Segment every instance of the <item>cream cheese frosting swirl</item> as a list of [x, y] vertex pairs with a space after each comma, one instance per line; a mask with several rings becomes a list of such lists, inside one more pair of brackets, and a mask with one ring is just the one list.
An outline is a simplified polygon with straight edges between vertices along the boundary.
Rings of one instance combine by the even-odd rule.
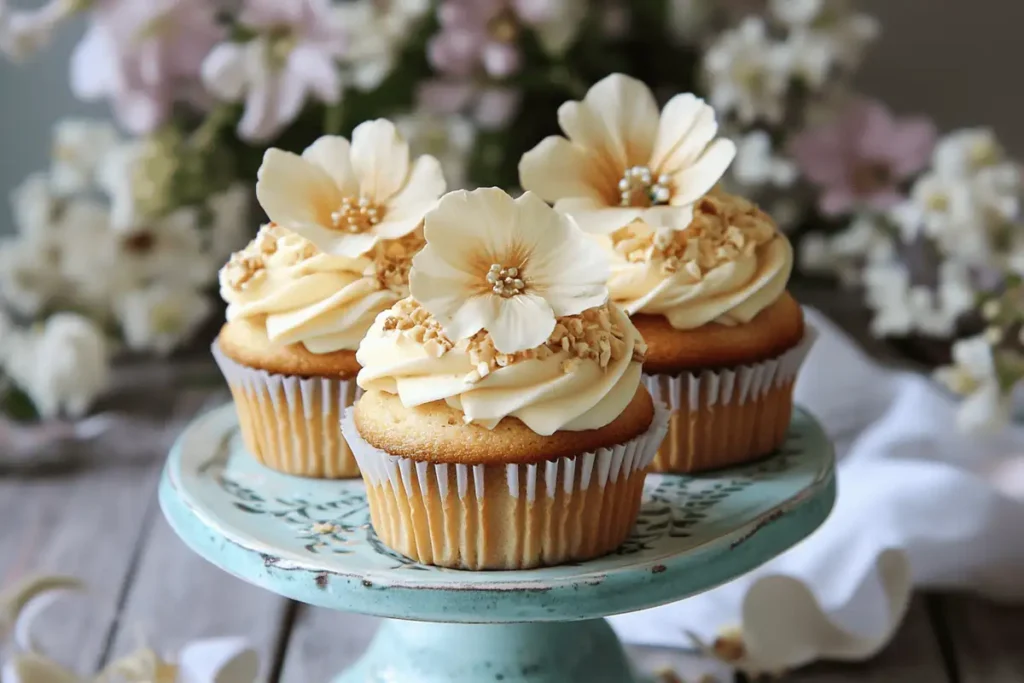
[[614, 421], [632, 400], [638, 388], [646, 345], [624, 312], [611, 305], [586, 310], [580, 315], [560, 317], [550, 338], [540, 347], [512, 354], [498, 354], [485, 331], [454, 343], [445, 336], [439, 324], [412, 299], [407, 299], [379, 315], [360, 346], [356, 357], [362, 368], [356, 381], [364, 389], [395, 393], [407, 408], [442, 400], [465, 415], [465, 420], [492, 429], [505, 417], [517, 417], [537, 434], [548, 435], [560, 430], [575, 431], [598, 429]]
[[785, 236], [778, 232], [770, 218], [751, 203], [739, 197], [714, 194], [703, 198], [696, 207], [694, 221], [683, 230], [659, 229], [637, 222], [619, 230], [609, 238], [599, 236], [611, 253], [612, 273], [608, 284], [612, 299], [630, 314], [641, 313], [664, 315], [675, 329], [693, 329], [712, 322], [727, 325], [747, 323], [784, 294], [793, 266], [793, 250]]
[[220, 273], [220, 292], [228, 304], [227, 321], [245, 320], [264, 327], [267, 336], [272, 342], [283, 345], [300, 343], [312, 353], [323, 354], [343, 350], [355, 350], [378, 313], [392, 305], [407, 293], [407, 273], [416, 237], [381, 245], [377, 252], [357, 259], [321, 253], [312, 243], [296, 234], [272, 224], [263, 228], [258, 235], [243, 251], [236, 253]]

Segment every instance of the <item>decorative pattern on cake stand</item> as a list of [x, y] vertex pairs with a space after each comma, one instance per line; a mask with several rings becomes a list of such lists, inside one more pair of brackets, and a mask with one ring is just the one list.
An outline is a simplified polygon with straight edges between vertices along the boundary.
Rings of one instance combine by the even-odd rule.
[[695, 476], [649, 475], [642, 510], [635, 532], [615, 553], [595, 561], [536, 570], [509, 572], [469, 572], [423, 566], [383, 546], [371, 527], [362, 481], [309, 480], [287, 476], [262, 467], [244, 452], [232, 406], [224, 406], [197, 419], [180, 437], [170, 455], [160, 486], [160, 502], [170, 524], [192, 549], [226, 571], [273, 592], [317, 606], [389, 617], [361, 662], [335, 683], [634, 683], [621, 647], [603, 617], [684, 599], [750, 571], [804, 538], [826, 518], [835, 498], [834, 457], [820, 426], [804, 411], [796, 409], [785, 444], [775, 455], [749, 466]]

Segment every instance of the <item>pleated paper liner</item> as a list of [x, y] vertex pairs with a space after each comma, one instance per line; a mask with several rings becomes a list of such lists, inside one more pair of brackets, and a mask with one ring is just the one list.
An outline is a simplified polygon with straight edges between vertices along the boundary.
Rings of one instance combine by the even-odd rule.
[[382, 541], [392, 549], [425, 564], [473, 570], [526, 569], [594, 558], [611, 552], [628, 537], [637, 519], [646, 471], [667, 428], [669, 410], [658, 404], [651, 427], [643, 434], [621, 445], [532, 465], [495, 465], [435, 464], [391, 455], [366, 443], [357, 433], [352, 410], [347, 410], [341, 426], [363, 471], [373, 527]]
[[234, 361], [221, 352], [216, 342], [212, 346], [213, 354], [230, 387], [238, 415], [242, 436], [247, 449], [258, 461], [274, 470], [294, 475], [319, 478], [352, 478], [360, 476], [357, 463], [338, 426], [345, 409], [352, 405], [361, 393], [354, 378], [346, 379], [287, 376], [248, 367]]
[[793, 408], [793, 390], [798, 371], [817, 338], [817, 332], [809, 326], [801, 342], [778, 357], [764, 362], [717, 371], [706, 371], [677, 375], [644, 375], [644, 381], [655, 400], [664, 402], [671, 410], [668, 432], [654, 459], [652, 472], [691, 473], [738, 465], [767, 455], [780, 446], [785, 439]]

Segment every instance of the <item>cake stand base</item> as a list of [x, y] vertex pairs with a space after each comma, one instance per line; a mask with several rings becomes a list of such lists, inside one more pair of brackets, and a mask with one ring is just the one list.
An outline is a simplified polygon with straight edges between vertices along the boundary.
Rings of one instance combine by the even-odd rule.
[[448, 624], [394, 620], [386, 620], [368, 650], [355, 667], [335, 679], [334, 683], [479, 683], [497, 681], [504, 683], [640, 683], [632, 672], [624, 651], [614, 632], [603, 618], [578, 622], [499, 624]]

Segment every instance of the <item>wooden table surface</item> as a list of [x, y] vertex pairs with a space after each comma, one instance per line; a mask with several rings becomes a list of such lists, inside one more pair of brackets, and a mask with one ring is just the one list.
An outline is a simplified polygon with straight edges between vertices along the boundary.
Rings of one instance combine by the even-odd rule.
[[[59, 466], [0, 468], [0, 586], [33, 572], [58, 572], [78, 576], [90, 586], [90, 594], [60, 601], [40, 616], [39, 632], [52, 655], [81, 672], [95, 671], [111, 658], [147, 643], [174, 650], [192, 638], [227, 635], [244, 635], [260, 653], [264, 680], [291, 683], [324, 683], [358, 656], [373, 635], [376, 619], [299, 605], [233, 578], [189, 551], [161, 518], [155, 491], [167, 450], [186, 422], [197, 413], [229, 400], [226, 390], [209, 361], [170, 364], [138, 363], [119, 369], [113, 398], [101, 409], [121, 414], [116, 426], [86, 446], [75, 446]], [[851, 681], [930, 683], [1024, 683], [1024, 608], [999, 606], [969, 597], [950, 595], [919, 595], [896, 639], [872, 662], [853, 665], [817, 665], [794, 673], [785, 679], [805, 683], [841, 683]], [[644, 648], [630, 649], [642, 669], [651, 670], [685, 657], [682, 653]]]

